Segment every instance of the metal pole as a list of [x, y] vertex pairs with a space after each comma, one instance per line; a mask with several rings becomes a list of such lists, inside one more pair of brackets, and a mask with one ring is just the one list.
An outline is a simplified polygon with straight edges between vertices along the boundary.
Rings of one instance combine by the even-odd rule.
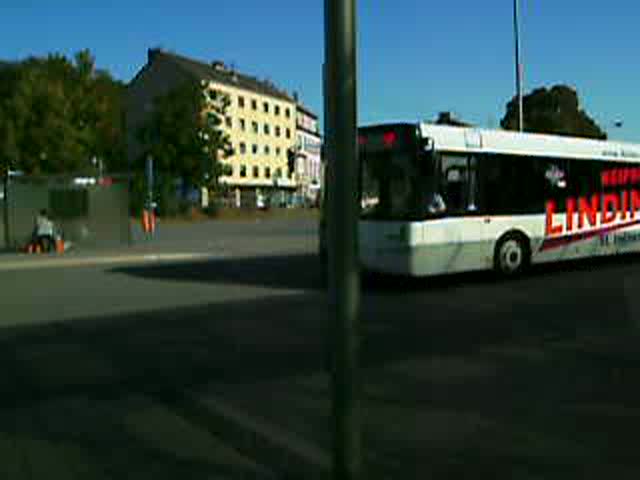
[[524, 131], [523, 108], [523, 103], [522, 88], [523, 78], [521, 58], [520, 45], [519, 0], [514, 0], [514, 25], [515, 47], [516, 86], [518, 101], [518, 131]]
[[9, 214], [9, 202], [10, 198], [9, 187], [9, 166], [8, 164], [2, 180], [3, 182], [4, 197], [3, 200], [3, 212], [4, 234], [4, 238], [5, 248], [9, 249], [11, 245], [11, 228]]
[[330, 312], [333, 322], [332, 367], [333, 421], [333, 479], [356, 480], [362, 476], [360, 380], [358, 362], [360, 341], [359, 320], [360, 291], [357, 246], [358, 196], [356, 77], [356, 0], [325, 0], [325, 32], [326, 98], [328, 110], [327, 127], [329, 180], [328, 243]]
[[154, 236], [154, 227], [150, 226], [154, 221], [155, 209], [153, 203], [154, 176], [153, 171], [153, 159], [152, 155], [148, 155], [146, 161], [147, 193], [147, 202], [143, 215], [147, 216], [149, 222], [149, 231], [147, 232], [149, 236]]
[[153, 199], [154, 178], [153, 175], [153, 159], [151, 155], [147, 156], [146, 166], [147, 188], [147, 209], [151, 210]]

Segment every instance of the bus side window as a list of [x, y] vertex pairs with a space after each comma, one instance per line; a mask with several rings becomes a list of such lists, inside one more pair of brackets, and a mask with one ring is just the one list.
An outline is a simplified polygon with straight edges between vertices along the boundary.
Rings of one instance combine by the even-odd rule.
[[466, 189], [466, 168], [467, 158], [462, 156], [442, 155], [441, 163], [442, 173], [442, 193], [446, 207], [448, 213], [459, 213], [464, 210], [466, 199], [464, 194]]
[[555, 202], [555, 207], [557, 212], [564, 212], [566, 207], [565, 202], [566, 202], [567, 192], [573, 189], [573, 182], [569, 182], [569, 178], [567, 170], [567, 162], [562, 159], [556, 159], [550, 158], [545, 161], [538, 163], [540, 167], [544, 168], [544, 172], [540, 172], [544, 179], [543, 195], [545, 203], [551, 200]]
[[457, 155], [442, 155], [441, 171], [442, 185], [442, 193], [448, 213], [460, 213], [478, 211], [478, 206], [477, 192], [478, 190], [477, 167], [477, 158]]
[[468, 199], [467, 210], [470, 212], [474, 212], [478, 211], [479, 205], [479, 184], [478, 157], [473, 156], [469, 158], [469, 172], [468, 179], [469, 177], [468, 192]]
[[483, 181], [483, 210], [490, 215], [521, 214], [540, 213], [544, 212], [544, 206], [542, 190], [544, 188], [543, 179], [544, 171], [537, 166], [541, 161], [523, 156], [515, 156], [500, 154], [488, 154], [483, 159], [482, 177]]

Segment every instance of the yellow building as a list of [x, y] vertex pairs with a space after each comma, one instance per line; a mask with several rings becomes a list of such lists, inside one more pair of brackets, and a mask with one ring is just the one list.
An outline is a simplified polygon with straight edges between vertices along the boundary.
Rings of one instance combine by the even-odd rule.
[[[295, 177], [288, 167], [288, 150], [294, 148], [296, 140], [296, 104], [295, 99], [272, 84], [238, 72], [219, 62], [208, 64], [157, 49], [149, 49], [148, 61], [128, 86], [128, 131], [135, 131], [136, 125], [140, 125], [149, 111], [154, 97], [165, 93], [182, 81], [189, 78], [199, 80], [203, 90], [214, 98], [220, 94], [228, 96], [230, 102], [223, 128], [229, 135], [234, 153], [223, 161], [231, 166], [232, 174], [221, 178], [221, 182], [230, 187], [232, 204], [255, 205], [268, 200], [283, 200], [296, 188]], [[135, 158], [138, 147], [134, 138], [130, 138], [130, 158]]]

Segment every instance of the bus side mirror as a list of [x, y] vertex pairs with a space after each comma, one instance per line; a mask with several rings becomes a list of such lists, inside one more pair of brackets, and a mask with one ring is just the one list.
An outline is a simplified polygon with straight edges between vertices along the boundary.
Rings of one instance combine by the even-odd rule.
[[435, 148], [435, 143], [432, 138], [424, 138], [420, 140], [420, 149], [425, 152], [432, 152]]

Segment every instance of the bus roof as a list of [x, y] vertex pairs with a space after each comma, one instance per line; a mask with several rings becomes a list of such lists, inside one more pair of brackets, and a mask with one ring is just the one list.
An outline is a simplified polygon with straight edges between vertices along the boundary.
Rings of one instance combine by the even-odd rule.
[[543, 157], [570, 158], [630, 162], [640, 162], [640, 145], [631, 143], [597, 140], [545, 134], [526, 133], [502, 130], [492, 130], [439, 125], [422, 122], [419, 126], [422, 137], [433, 139], [436, 149], [441, 151], [498, 153], [507, 154], [539, 156]]

